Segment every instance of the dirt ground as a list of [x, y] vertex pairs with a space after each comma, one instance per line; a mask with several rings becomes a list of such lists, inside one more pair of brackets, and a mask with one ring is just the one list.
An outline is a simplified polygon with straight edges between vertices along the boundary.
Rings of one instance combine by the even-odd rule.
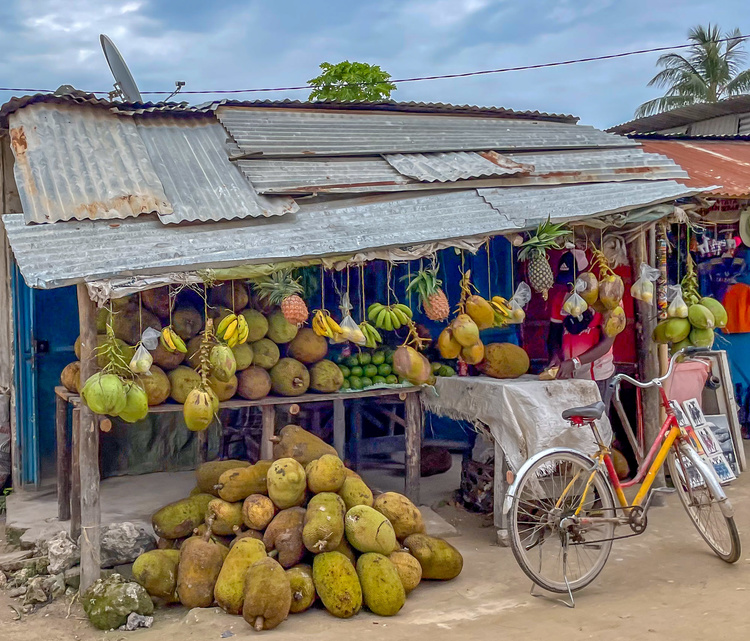
[[[383, 618], [364, 612], [349, 620], [336, 620], [321, 609], [291, 617], [275, 631], [263, 633], [270, 637], [312, 640], [347, 639], [401, 641], [453, 641], [458, 633], [464, 638], [493, 640], [507, 638], [535, 640], [628, 639], [688, 640], [710, 638], [714, 641], [743, 638], [750, 630], [750, 472], [729, 488], [746, 550], [738, 564], [727, 566], [712, 554], [692, 526], [674, 494], [666, 497], [667, 506], [651, 509], [649, 527], [643, 536], [616, 542], [608, 564], [596, 582], [577, 595], [577, 607], [573, 610], [553, 601], [529, 596], [530, 584], [516, 564], [510, 550], [493, 545], [494, 531], [489, 520], [447, 506], [439, 512], [459, 528], [463, 536], [450, 540], [464, 553], [464, 572], [455, 581], [423, 584], [410, 595], [404, 608], [395, 618]], [[210, 641], [224, 638], [251, 639], [255, 634], [240, 617], [232, 617], [216, 609], [188, 611], [180, 607], [157, 610], [154, 627], [148, 631], [103, 633], [90, 628], [78, 604], [62, 599], [18, 620], [12, 607], [16, 603], [0, 591], [0, 641], [94, 640], [100, 639], [138, 641]]]

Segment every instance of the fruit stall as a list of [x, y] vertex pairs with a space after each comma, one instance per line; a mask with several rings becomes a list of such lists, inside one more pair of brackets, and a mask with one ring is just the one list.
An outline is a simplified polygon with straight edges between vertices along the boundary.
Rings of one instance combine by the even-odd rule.
[[[396, 614], [418, 579], [453, 579], [463, 568], [459, 550], [426, 532], [419, 511], [420, 454], [424, 436], [424, 406], [472, 388], [473, 412], [461, 416], [471, 433], [493, 423], [492, 413], [478, 414], [498, 396], [516, 400], [539, 384], [560, 389], [582, 403], [599, 390], [592, 381], [541, 380], [528, 355], [527, 313], [549, 288], [551, 254], [571, 242], [591, 249], [595, 275], [578, 278], [563, 307], [573, 319], [599, 304], [611, 337], [626, 328], [625, 284], [617, 277], [595, 230], [614, 227], [635, 233], [674, 213], [674, 201], [696, 193], [659, 173], [681, 175], [675, 163], [645, 157], [638, 146], [561, 116], [479, 110], [465, 118], [464, 108], [389, 104], [364, 112], [344, 106], [227, 104], [206, 108], [121, 107], [80, 97], [17, 99], [0, 111], [0, 122], [10, 134], [22, 211], [2, 218], [17, 270], [18, 301], [30, 291], [75, 288], [79, 341], [55, 391], [58, 510], [81, 540], [81, 586], [91, 612], [99, 595], [119, 585], [99, 582], [102, 446], [146, 421], [162, 420], [197, 454], [194, 493], [152, 516], [159, 547], [133, 569], [149, 595], [195, 607], [218, 603], [229, 612], [240, 612], [257, 629], [275, 627], [295, 607], [309, 607], [312, 585], [328, 611], [345, 619], [363, 605], [382, 615]], [[376, 495], [357, 474], [360, 455], [405, 451], [405, 490]], [[220, 416], [232, 412], [261, 417], [252, 455], [228, 459]], [[500, 411], [524, 420], [506, 428], [506, 439], [534, 429], [529, 408], [519, 404]], [[382, 439], [363, 438], [363, 423], [376, 413], [388, 427]], [[50, 163], [49, 153], [97, 159], [81, 167]], [[311, 427], [325, 412], [330, 413], [331, 438], [319, 438]], [[47, 180], [59, 186], [56, 197], [42, 199], [35, 187]], [[26, 366], [19, 365], [17, 392], [29, 392]], [[16, 436], [32, 431], [35, 421], [17, 421]], [[158, 456], [166, 430], [148, 441]], [[251, 583], [242, 584], [250, 564], [259, 571]], [[98, 127], [97, 145], [80, 133]], [[109, 160], [116, 155], [123, 162], [113, 177]], [[489, 382], [508, 389], [475, 391]], [[558, 439], [571, 436], [557, 419]], [[17, 319], [31, 305], [16, 305]], [[314, 133], [301, 143], [299, 131]], [[372, 587], [387, 584], [387, 595]]]

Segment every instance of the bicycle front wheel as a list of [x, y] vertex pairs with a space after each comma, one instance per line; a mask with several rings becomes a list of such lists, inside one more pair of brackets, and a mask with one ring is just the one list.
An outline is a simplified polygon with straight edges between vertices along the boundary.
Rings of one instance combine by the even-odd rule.
[[528, 577], [543, 589], [557, 593], [579, 590], [595, 579], [604, 567], [610, 553], [615, 525], [609, 521], [579, 526], [575, 524], [577, 509], [579, 519], [602, 517], [615, 518], [614, 498], [607, 478], [597, 469], [592, 477], [591, 460], [574, 450], [551, 452], [538, 460], [518, 478], [515, 493], [509, 514], [509, 531], [512, 550], [517, 562]]
[[717, 556], [729, 564], [739, 560], [741, 553], [741, 545], [739, 535], [733, 517], [725, 517], [712, 494], [701, 470], [685, 461], [674, 447], [668, 455], [667, 463], [671, 478], [682, 503], [691, 520], [702, 537]]

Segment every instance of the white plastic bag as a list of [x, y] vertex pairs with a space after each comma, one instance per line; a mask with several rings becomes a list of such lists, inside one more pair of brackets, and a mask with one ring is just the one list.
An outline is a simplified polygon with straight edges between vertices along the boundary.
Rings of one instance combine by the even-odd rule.
[[585, 311], [588, 309], [588, 305], [578, 292], [574, 289], [566, 298], [563, 304], [563, 311], [570, 316], [580, 319]]
[[687, 318], [688, 314], [688, 308], [682, 296], [682, 287], [679, 285], [670, 285], [668, 288], [668, 296], [667, 296], [669, 303], [667, 310], [667, 316], [670, 318]]
[[521, 324], [525, 319], [525, 314], [524, 307], [530, 302], [532, 295], [529, 285], [525, 282], [521, 282], [514, 293], [509, 302], [510, 311], [510, 315], [506, 322], [509, 324]]
[[357, 324], [350, 315], [345, 315], [340, 324], [342, 331], [332, 342], [339, 343], [348, 341], [361, 346], [366, 344], [367, 340], [364, 334]]
[[152, 327], [147, 327], [144, 331], [141, 338], [141, 342], [144, 347], [148, 350], [156, 350], [159, 344], [160, 332]]
[[153, 363], [153, 357], [143, 344], [144, 343], [140, 343], [137, 348], [135, 353], [129, 364], [129, 369], [135, 374], [148, 374]]
[[651, 267], [646, 263], [641, 263], [640, 268], [639, 277], [631, 288], [631, 294], [633, 298], [649, 304], [653, 302], [655, 286], [654, 284], [660, 275], [660, 271], [656, 268]]

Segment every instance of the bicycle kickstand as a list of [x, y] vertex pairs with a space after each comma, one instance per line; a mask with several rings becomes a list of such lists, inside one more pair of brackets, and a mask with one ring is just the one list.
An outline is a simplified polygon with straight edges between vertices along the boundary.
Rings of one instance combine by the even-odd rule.
[[[532, 582], [532, 586], [530, 591], [530, 595], [536, 598], [543, 598], [560, 602], [561, 603], [569, 608], [574, 609], [575, 607], [575, 601], [573, 595], [567, 576], [568, 544], [567, 534], [563, 543], [563, 576], [568, 593], [569, 601], [559, 598], [550, 597], [542, 592], [534, 592], [538, 588], [537, 584]], [[539, 572], [541, 572], [542, 560], [541, 547], [540, 545], [539, 564]]]

